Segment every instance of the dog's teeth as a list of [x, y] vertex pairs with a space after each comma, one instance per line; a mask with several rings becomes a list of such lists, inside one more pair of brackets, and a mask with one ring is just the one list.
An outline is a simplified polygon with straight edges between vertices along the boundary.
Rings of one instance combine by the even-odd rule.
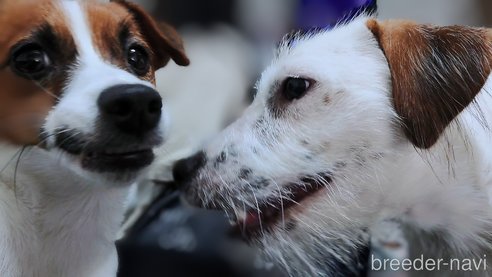
[[247, 212], [243, 211], [241, 211], [236, 214], [237, 222], [241, 222], [245, 220], [246, 219], [248, 215]]

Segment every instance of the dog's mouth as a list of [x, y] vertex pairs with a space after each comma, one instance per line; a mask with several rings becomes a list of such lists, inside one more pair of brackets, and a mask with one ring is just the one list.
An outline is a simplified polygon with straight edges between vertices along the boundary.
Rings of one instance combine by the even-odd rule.
[[290, 186], [289, 192], [288, 196], [284, 198], [279, 196], [274, 197], [258, 204], [258, 209], [250, 209], [246, 211], [235, 215], [231, 220], [233, 223], [232, 234], [241, 236], [248, 241], [253, 240], [271, 232], [275, 226], [279, 225], [280, 228], [288, 230], [291, 226], [289, 219], [289, 214], [293, 208], [301, 206], [306, 199], [311, 197], [328, 187], [326, 186], [332, 183], [332, 174], [324, 174], [316, 178], [310, 177], [301, 178], [303, 185], [295, 184]]
[[56, 147], [66, 153], [76, 157], [80, 160], [82, 168], [91, 171], [105, 173], [131, 172], [139, 170], [151, 164], [154, 159], [153, 147], [158, 143], [142, 143], [138, 144], [129, 142], [126, 146], [116, 146], [109, 143], [104, 144], [91, 142], [83, 136], [72, 130], [59, 131], [55, 138], [55, 143]]
[[82, 153], [82, 167], [88, 170], [102, 172], [106, 172], [133, 171], [141, 169], [151, 164], [154, 159], [154, 154], [152, 149], [142, 149], [138, 150], [121, 152], [108, 152], [104, 151], [98, 152], [95, 151]]

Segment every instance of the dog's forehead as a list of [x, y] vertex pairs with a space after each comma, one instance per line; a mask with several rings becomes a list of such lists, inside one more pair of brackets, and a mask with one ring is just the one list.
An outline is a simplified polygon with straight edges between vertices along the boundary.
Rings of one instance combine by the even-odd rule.
[[[375, 58], [380, 61], [382, 52], [373, 35], [366, 25], [368, 17], [360, 17], [345, 25], [342, 25], [330, 30], [323, 30], [294, 37], [290, 36], [279, 45], [276, 56], [272, 63], [263, 73], [260, 80], [257, 85], [259, 92], [264, 91], [269, 91], [272, 85], [281, 82], [287, 77], [303, 77], [316, 80], [320, 79], [331, 78], [338, 80], [344, 80], [348, 78], [346, 75], [357, 76], [361, 75], [366, 76], [374, 75], [372, 71], [365, 71], [367, 67], [374, 63], [367, 62]], [[339, 77], [346, 76], [343, 78], [337, 78], [337, 74]]]
[[133, 39], [138, 40], [142, 45], [146, 45], [145, 39], [142, 36], [138, 27], [129, 11], [125, 8], [117, 3], [108, 3], [96, 1], [69, 1], [65, 0], [60, 3], [75, 41], [80, 52], [86, 52], [90, 49], [94, 50], [100, 57], [113, 63], [118, 63], [116, 56], [121, 48], [123, 41], [122, 34], [132, 35]]
[[320, 56], [328, 54], [338, 54], [351, 51], [365, 46], [366, 39], [371, 36], [366, 24], [368, 17], [359, 17], [347, 24], [338, 26], [332, 29], [322, 30], [318, 30], [295, 36], [289, 36], [281, 42], [277, 52], [277, 60], [282, 60], [288, 57], [306, 55], [314, 56], [315, 55]]
[[[122, 35], [126, 33], [128, 35], [131, 33], [133, 39], [138, 40], [139, 43], [146, 45], [146, 41], [141, 34], [139, 28], [135, 22], [132, 15], [127, 9], [117, 3], [108, 3], [96, 1], [83, 2], [75, 1], [63, 1], [62, 4], [64, 11], [71, 27], [73, 36], [77, 42], [79, 48], [93, 47], [101, 57], [107, 60], [114, 60], [116, 53], [122, 42]], [[92, 43], [89, 47], [88, 42]]]

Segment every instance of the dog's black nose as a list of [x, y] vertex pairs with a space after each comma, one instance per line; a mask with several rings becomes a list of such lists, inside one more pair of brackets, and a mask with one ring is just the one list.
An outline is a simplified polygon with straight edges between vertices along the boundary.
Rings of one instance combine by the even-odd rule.
[[114, 126], [120, 131], [128, 134], [137, 135], [142, 135], [155, 128], [158, 124], [161, 118], [162, 100], [158, 92], [151, 88], [143, 85], [117, 85], [104, 90], [99, 97], [98, 104], [103, 122]]
[[199, 169], [205, 165], [206, 161], [206, 154], [202, 151], [188, 158], [180, 160], [174, 165], [173, 172], [174, 181], [178, 183], [184, 183], [188, 180], [192, 178]]

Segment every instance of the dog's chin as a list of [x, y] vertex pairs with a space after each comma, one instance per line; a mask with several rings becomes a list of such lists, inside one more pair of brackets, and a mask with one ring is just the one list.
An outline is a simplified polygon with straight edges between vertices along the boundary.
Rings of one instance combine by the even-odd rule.
[[233, 229], [233, 237], [238, 237], [260, 250], [265, 260], [273, 262], [289, 276], [366, 276], [361, 273], [367, 261], [368, 251], [364, 242], [364, 230], [355, 228], [345, 231], [337, 231], [344, 228], [344, 222], [339, 226], [327, 225], [323, 220], [319, 220], [319, 215], [314, 211], [323, 203], [322, 198], [326, 196], [326, 189], [322, 189], [302, 200], [294, 206], [287, 208], [283, 214], [270, 218], [262, 218], [260, 227], [260, 217], [248, 215], [244, 223], [236, 223]]
[[151, 164], [155, 159], [153, 148], [160, 144], [162, 140], [159, 136], [154, 136], [147, 140], [138, 142], [131, 140], [126, 141], [108, 140], [101, 142], [82, 135], [76, 135], [76, 131], [66, 131], [57, 136], [54, 145], [50, 148], [46, 150], [61, 158], [62, 165], [74, 171], [83, 178], [88, 178], [95, 182], [109, 184], [124, 185], [135, 181]]
[[284, 227], [280, 224], [261, 235], [256, 237], [248, 242], [260, 250], [265, 260], [273, 262], [289, 276], [366, 276], [365, 271], [367, 264], [369, 252], [368, 236], [364, 229], [360, 228], [354, 228], [343, 231], [339, 231], [330, 230], [332, 226], [328, 225], [324, 226], [322, 222], [309, 218], [309, 214], [296, 214], [296, 217], [302, 218], [304, 222], [297, 222], [292, 226], [287, 222]]
[[138, 177], [143, 175], [154, 159], [154, 154], [152, 149], [145, 149], [129, 152], [110, 153], [100, 152], [83, 152], [79, 154], [70, 153], [63, 149], [58, 148], [50, 150], [63, 166], [83, 178], [95, 184], [102, 184], [110, 186], [125, 186], [137, 181]]
[[128, 151], [122, 151], [108, 152], [104, 151], [96, 152], [84, 152], [80, 154], [81, 165], [83, 169], [93, 172], [108, 174], [122, 174], [126, 173], [137, 172], [149, 166], [154, 161], [154, 154], [152, 148], [144, 148]]
[[351, 224], [350, 219], [346, 218], [337, 219], [330, 224], [317, 211], [326, 203], [322, 200], [330, 190], [325, 188], [321, 188], [308, 193], [294, 204], [285, 206], [283, 212], [272, 206], [273, 211], [261, 207], [259, 216], [257, 212], [249, 211], [243, 219], [238, 219], [232, 226], [232, 235], [261, 250], [266, 260], [274, 262], [290, 276], [364, 276], [365, 268], [369, 251], [365, 229]]

